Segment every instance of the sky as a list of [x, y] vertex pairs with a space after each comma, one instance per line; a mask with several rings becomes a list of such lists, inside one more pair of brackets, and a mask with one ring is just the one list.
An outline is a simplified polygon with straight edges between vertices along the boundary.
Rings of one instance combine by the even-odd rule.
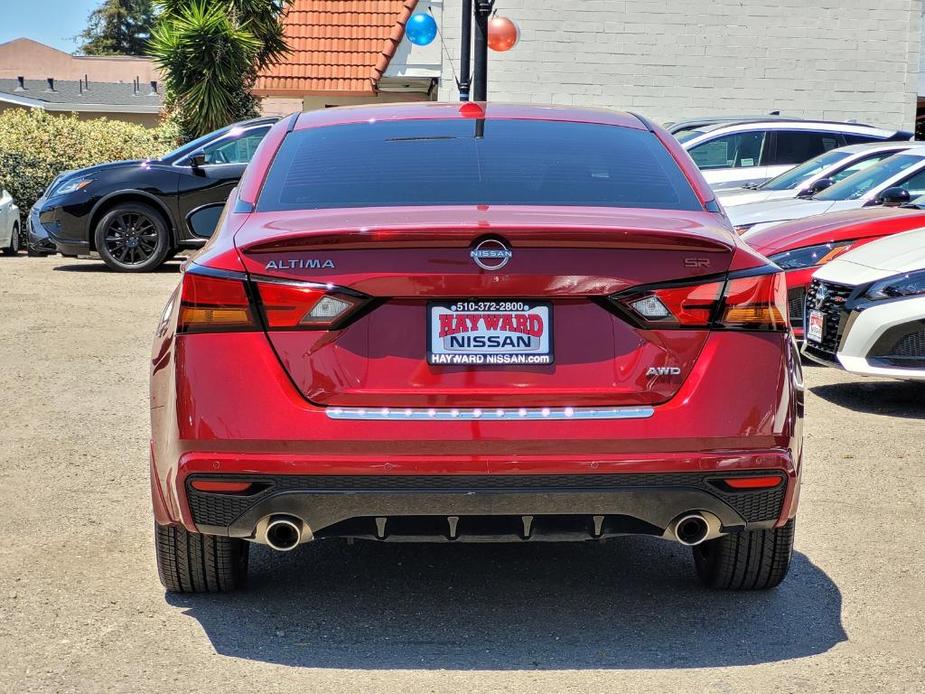
[[0, 0], [0, 43], [22, 37], [30, 38], [70, 53], [77, 49], [77, 43], [73, 38], [85, 28], [87, 15], [100, 4], [102, 0]]

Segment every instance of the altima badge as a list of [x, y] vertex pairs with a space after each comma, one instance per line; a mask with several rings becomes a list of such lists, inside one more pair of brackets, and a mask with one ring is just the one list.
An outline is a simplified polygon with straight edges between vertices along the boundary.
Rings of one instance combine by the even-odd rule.
[[266, 270], [296, 269], [334, 269], [335, 265], [334, 261], [330, 259], [319, 259], [313, 258], [311, 259], [293, 259], [271, 260], [266, 263]]
[[474, 248], [470, 251], [470, 255], [476, 264], [481, 268], [488, 271], [496, 271], [506, 266], [512, 257], [512, 250], [502, 241], [495, 239], [486, 239], [481, 242]]

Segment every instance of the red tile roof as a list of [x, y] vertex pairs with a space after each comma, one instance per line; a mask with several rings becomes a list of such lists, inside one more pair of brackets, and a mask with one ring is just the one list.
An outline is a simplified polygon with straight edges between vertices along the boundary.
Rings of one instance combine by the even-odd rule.
[[281, 63], [270, 68], [259, 76], [255, 90], [258, 95], [295, 95], [318, 94], [375, 95], [377, 85], [403, 37], [405, 23], [415, 9], [418, 0], [295, 0], [284, 19], [284, 30], [291, 52]]

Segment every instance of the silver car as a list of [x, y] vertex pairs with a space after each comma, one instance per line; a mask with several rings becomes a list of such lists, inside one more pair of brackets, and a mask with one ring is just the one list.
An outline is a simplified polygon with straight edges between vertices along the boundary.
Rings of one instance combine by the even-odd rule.
[[793, 167], [823, 153], [848, 145], [870, 142], [912, 140], [912, 133], [885, 129], [853, 123], [772, 118], [768, 119], [715, 123], [698, 129], [681, 131], [676, 136], [694, 160], [714, 190], [736, 188], [748, 183], [760, 183], [776, 176]]
[[761, 184], [750, 184], [737, 188], [718, 191], [717, 196], [722, 205], [727, 208], [739, 205], [800, 197], [810, 197], [828, 187], [893, 155], [914, 147], [924, 146], [925, 142], [891, 142], [847, 146], [821, 154]]
[[777, 223], [833, 212], [877, 205], [899, 205], [925, 195], [925, 147], [914, 147], [886, 159], [853, 175], [809, 198], [798, 198], [746, 204], [732, 207], [727, 210], [727, 215], [739, 233], [751, 230], [755, 231]]

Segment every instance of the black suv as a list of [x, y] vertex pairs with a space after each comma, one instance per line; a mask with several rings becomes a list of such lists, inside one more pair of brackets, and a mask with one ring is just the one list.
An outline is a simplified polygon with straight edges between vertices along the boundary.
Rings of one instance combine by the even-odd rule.
[[229, 193], [236, 185], [259, 144], [277, 118], [260, 118], [231, 125], [199, 138], [155, 160], [118, 161], [62, 173], [52, 183], [33, 207], [28, 218], [29, 245], [32, 252], [56, 251], [68, 256], [89, 256], [98, 254], [107, 265], [117, 271], [134, 272], [151, 271], [183, 249], [202, 246], [212, 233]]

